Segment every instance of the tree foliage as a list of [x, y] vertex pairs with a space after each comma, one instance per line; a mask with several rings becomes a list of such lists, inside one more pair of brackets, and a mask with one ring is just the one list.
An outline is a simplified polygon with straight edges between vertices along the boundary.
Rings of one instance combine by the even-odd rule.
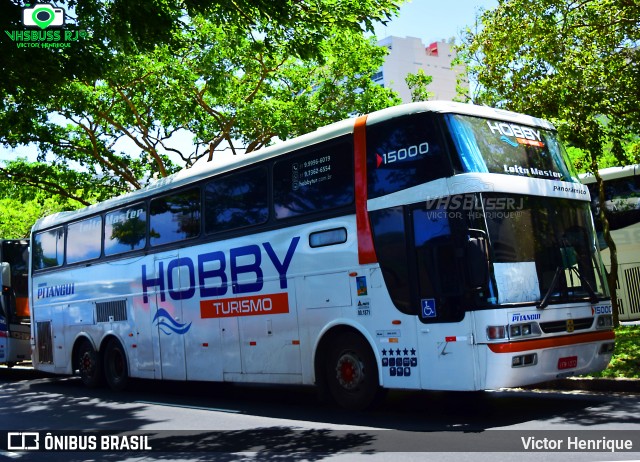
[[[6, 146], [37, 145], [39, 163], [14, 162], [0, 168], [3, 177], [43, 187], [47, 191], [83, 201], [102, 199], [125, 190], [140, 188], [154, 177], [167, 175], [202, 158], [212, 159], [216, 151], [250, 152], [279, 139], [287, 139], [353, 114], [372, 111], [399, 102], [390, 91], [373, 84], [370, 77], [382, 63], [384, 52], [362, 33], [376, 21], [388, 19], [398, 8], [396, 0], [289, 0], [281, 2], [242, 0], [207, 2], [196, 0], [115, 1], [91, 0], [84, 2], [59, 2], [77, 17], [71, 27], [88, 30], [90, 37], [65, 49], [19, 49], [3, 40], [0, 64], [7, 74], [1, 77], [0, 142]], [[19, 27], [20, 6], [5, 7], [5, 27]], [[35, 72], [29, 61], [36, 63], [43, 72]]]
[[[595, 174], [599, 183], [598, 167], [607, 151], [620, 163], [639, 160], [628, 156], [638, 152], [633, 148], [624, 150], [640, 131], [640, 107], [637, 102], [640, 89], [640, 2], [625, 0], [547, 0], [536, 2], [521, 0], [502, 0], [496, 9], [486, 11], [479, 17], [478, 30], [468, 30], [458, 55], [469, 64], [469, 74], [478, 84], [475, 102], [509, 109], [551, 119], [557, 126], [561, 134], [570, 144], [586, 153], [585, 166]], [[609, 276], [609, 286], [614, 289], [618, 271], [614, 244], [610, 237], [605, 219], [605, 237], [612, 251], [612, 270]], [[604, 203], [604, 193], [601, 188], [600, 201]]]
[[56, 212], [75, 209], [84, 205], [76, 200], [50, 195], [37, 188], [14, 181], [7, 181], [0, 179], [0, 189], [4, 192], [0, 200], [0, 239], [11, 239], [28, 237], [31, 228], [37, 219]]
[[433, 77], [426, 74], [423, 69], [419, 69], [417, 73], [413, 74], [409, 74], [404, 78], [410, 91], [412, 100], [413, 102], [426, 101], [433, 97], [434, 93], [428, 91], [427, 86], [433, 82]]

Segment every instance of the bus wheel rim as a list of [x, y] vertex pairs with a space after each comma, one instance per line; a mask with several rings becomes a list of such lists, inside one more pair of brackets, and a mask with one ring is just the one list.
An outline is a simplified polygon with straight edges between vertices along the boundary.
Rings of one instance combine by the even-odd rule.
[[336, 376], [339, 384], [345, 389], [350, 390], [357, 388], [364, 378], [364, 368], [362, 363], [358, 357], [352, 353], [344, 353], [339, 359], [336, 366]]

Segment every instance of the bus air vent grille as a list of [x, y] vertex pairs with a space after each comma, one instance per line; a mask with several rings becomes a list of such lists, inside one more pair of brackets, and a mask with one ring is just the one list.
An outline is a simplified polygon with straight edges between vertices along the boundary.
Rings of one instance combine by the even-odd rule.
[[53, 351], [51, 329], [51, 321], [42, 321], [36, 323], [37, 347], [38, 359], [39, 363], [53, 363]]
[[629, 296], [629, 315], [637, 315], [640, 311], [640, 266], [635, 266], [625, 270], [625, 274], [626, 284]]
[[116, 301], [102, 302], [96, 302], [96, 318], [97, 322], [110, 322], [127, 321], [127, 313], [126, 300], [114, 300]]

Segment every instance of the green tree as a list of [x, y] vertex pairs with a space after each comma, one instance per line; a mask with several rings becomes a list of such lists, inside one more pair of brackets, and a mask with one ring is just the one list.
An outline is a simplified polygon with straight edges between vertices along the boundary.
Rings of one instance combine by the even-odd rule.
[[6, 198], [0, 199], [0, 239], [11, 239], [28, 237], [32, 226], [38, 219], [53, 213], [71, 209], [67, 202], [60, 202], [54, 197], [45, 198], [41, 196], [39, 197], [25, 201], [13, 198]]
[[[640, 133], [640, 107], [637, 102], [640, 91], [640, 68], [638, 48], [640, 41], [640, 3], [626, 0], [548, 0], [537, 2], [522, 0], [500, 1], [496, 9], [484, 12], [480, 17], [478, 31], [468, 30], [459, 51], [460, 58], [469, 64], [469, 76], [479, 84], [475, 99], [477, 103], [510, 109], [546, 118], [555, 122], [562, 136], [572, 145], [588, 153], [587, 163], [601, 187], [602, 182], [597, 172], [607, 146], [619, 163], [629, 160], [624, 154], [624, 145], [629, 133]], [[612, 268], [607, 280], [616, 306], [617, 257], [606, 219], [605, 209], [601, 208], [605, 238], [611, 250]], [[600, 186], [600, 202], [604, 204], [604, 191]]]
[[426, 101], [433, 97], [434, 93], [428, 91], [427, 86], [433, 82], [433, 77], [425, 74], [424, 69], [419, 69], [416, 74], [408, 74], [405, 78], [405, 80], [411, 93], [412, 102]]
[[[364, 36], [361, 27], [371, 27], [371, 21], [385, 18], [397, 8], [391, 0], [355, 2], [348, 0], [327, 0], [319, 2], [288, 1], [289, 12], [262, 1], [220, 2], [211, 8], [204, 2], [166, 3], [173, 12], [179, 3], [182, 15], [163, 28], [150, 30], [148, 35], [164, 39], [152, 47], [146, 35], [126, 34], [151, 11], [145, 5], [143, 14], [124, 2], [93, 2], [77, 7], [79, 25], [90, 24], [96, 50], [85, 50], [91, 64], [97, 55], [104, 60], [94, 69], [55, 80], [44, 94], [18, 82], [2, 100], [5, 112], [0, 114], [0, 142], [10, 146], [37, 143], [40, 163], [36, 169], [22, 164], [8, 164], [0, 174], [35, 185], [40, 183], [51, 192], [56, 184], [84, 202], [89, 185], [99, 183], [103, 192], [98, 198], [141, 187], [152, 178], [165, 176], [202, 158], [211, 159], [218, 149], [250, 152], [279, 139], [287, 139], [353, 114], [372, 111], [399, 102], [392, 93], [372, 83], [371, 75], [381, 64], [385, 52]], [[104, 41], [95, 41], [95, 36], [110, 38], [104, 51]], [[193, 143], [176, 142], [176, 134]], [[121, 20], [107, 19], [106, 10]]]

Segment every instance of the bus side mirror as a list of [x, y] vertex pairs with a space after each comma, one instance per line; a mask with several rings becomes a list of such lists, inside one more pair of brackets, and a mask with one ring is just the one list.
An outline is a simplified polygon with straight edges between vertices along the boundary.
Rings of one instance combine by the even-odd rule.
[[1, 268], [2, 287], [11, 287], [11, 273], [10, 264], [6, 262], [2, 262], [1, 264], [0, 262]]
[[486, 286], [489, 275], [489, 264], [487, 243], [485, 237], [481, 236], [477, 236], [468, 238], [466, 246], [466, 265], [467, 280], [470, 286], [474, 289], [480, 289]]

